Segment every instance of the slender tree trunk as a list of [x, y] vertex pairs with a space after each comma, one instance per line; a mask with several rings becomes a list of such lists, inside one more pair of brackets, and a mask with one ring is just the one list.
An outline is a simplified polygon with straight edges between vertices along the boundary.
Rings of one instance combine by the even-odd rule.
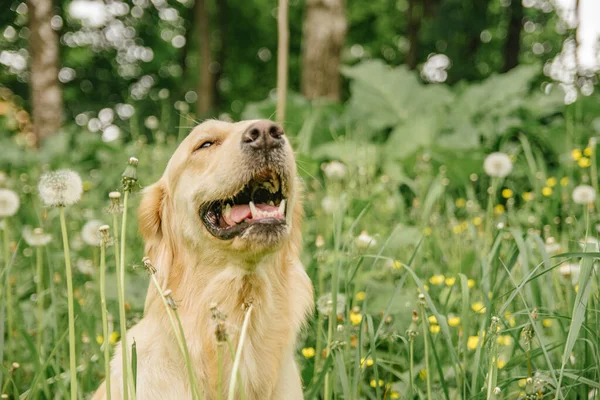
[[222, 97], [217, 89], [218, 87], [218, 83], [222, 76], [226, 61], [228, 48], [227, 37], [228, 24], [230, 11], [229, 7], [228, 0], [219, 0], [217, 3], [217, 12], [218, 32], [220, 40], [220, 47], [215, 50], [215, 58], [218, 64], [218, 68], [213, 77], [214, 104], [218, 109], [222, 102]]
[[503, 72], [507, 72], [518, 65], [520, 50], [521, 33], [523, 17], [523, 8], [522, 1], [518, 0], [511, 0], [510, 15], [507, 38], [505, 43], [504, 52], [504, 64], [502, 70]]
[[288, 71], [289, 34], [288, 15], [288, 0], [279, 0], [278, 4], [278, 43], [277, 66], [277, 95], [276, 116], [276, 120], [280, 125], [284, 126], [287, 95]]
[[422, 18], [423, 16], [421, 0], [408, 0], [408, 32], [409, 48], [407, 58], [407, 64], [410, 69], [415, 69], [417, 65], [418, 61], [419, 36]]
[[340, 100], [341, 94], [340, 74], [339, 73], [341, 54], [347, 30], [344, 0], [307, 0], [303, 31], [302, 80], [302, 92], [308, 99], [327, 98], [336, 102]]
[[31, 59], [30, 90], [32, 102], [33, 130], [39, 142], [56, 132], [60, 128], [63, 118], [63, 108], [62, 89], [58, 77], [60, 60], [59, 55], [59, 42], [57, 33], [51, 28], [51, 19], [53, 15], [53, 0], [27, 0], [29, 12], [30, 46], [29, 50]]
[[196, 117], [205, 117], [214, 109], [214, 77], [211, 71], [212, 57], [210, 46], [210, 37], [209, 14], [207, 0], [196, 0], [195, 9], [195, 24], [197, 28], [199, 57], [200, 57], [199, 66], [199, 80], [197, 88], [198, 98], [196, 106]]

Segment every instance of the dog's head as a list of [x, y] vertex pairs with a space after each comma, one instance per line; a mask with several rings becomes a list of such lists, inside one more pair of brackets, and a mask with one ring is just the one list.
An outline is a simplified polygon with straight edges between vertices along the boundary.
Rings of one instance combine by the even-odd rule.
[[210, 251], [212, 255], [221, 258], [227, 256], [256, 257], [276, 251], [288, 243], [297, 248], [299, 244], [299, 226], [301, 213], [294, 155], [282, 128], [273, 122], [265, 120], [242, 121], [237, 123], [209, 120], [196, 127], [174, 152], [161, 179], [146, 190], [139, 210], [140, 228], [147, 243], [147, 251], [151, 253], [162, 244], [174, 250], [179, 246], [191, 247], [196, 251]]

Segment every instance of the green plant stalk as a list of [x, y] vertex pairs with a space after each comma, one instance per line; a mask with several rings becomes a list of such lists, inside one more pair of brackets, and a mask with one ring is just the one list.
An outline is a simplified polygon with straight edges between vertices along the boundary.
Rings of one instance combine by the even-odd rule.
[[119, 265], [117, 273], [117, 283], [119, 306], [119, 311], [121, 338], [123, 378], [123, 400], [128, 400], [130, 395], [132, 400], [135, 400], [135, 390], [131, 374], [131, 365], [129, 362], [129, 348], [127, 344], [127, 330], [126, 321], [125, 298], [125, 251], [126, 233], [127, 213], [128, 197], [129, 191], [124, 191], [123, 209], [120, 246]]
[[228, 393], [228, 400], [233, 400], [235, 397], [235, 392], [237, 377], [237, 373], [241, 360], [241, 356], [246, 337], [248, 326], [253, 306], [254, 305], [250, 304], [246, 311], [242, 327], [239, 341], [231, 373], [229, 390]]
[[111, 385], [110, 362], [110, 345], [108, 327], [108, 319], [106, 301], [106, 244], [104, 240], [101, 241], [100, 256], [100, 293], [101, 303], [102, 323], [104, 342], [104, 364], [105, 374], [106, 396], [106, 400], [110, 400], [111, 396]]
[[44, 306], [43, 291], [42, 264], [42, 249], [39, 245], [36, 249], [36, 275], [37, 279], [36, 286], [36, 292], [37, 300], [36, 304], [37, 314], [37, 343], [38, 355], [40, 359], [43, 359], [43, 336], [44, 338], [43, 329]]
[[[183, 330], [178, 314], [170, 306], [154, 274], [151, 274], [152, 281], [161, 297], [171, 324], [174, 334], [185, 361], [193, 399], [199, 398], [199, 389], [195, 374], [193, 371], [191, 360], [189, 354], [187, 345]], [[175, 317], [172, 315], [175, 314]]]
[[494, 337], [492, 345], [492, 348], [490, 352], [490, 363], [488, 371], [487, 392], [486, 399], [491, 399], [495, 398], [493, 392], [496, 386], [497, 378], [497, 344]]
[[[4, 287], [8, 288], [9, 282], [8, 272], [10, 264], [10, 255], [9, 257], [10, 247], [8, 235], [8, 220], [5, 218], [3, 221], [4, 228], [3, 233], [3, 246], [4, 268], [4, 273], [6, 273], [5, 281], [5, 285], [0, 284], [0, 300], [4, 301], [3, 297], [4, 295]], [[4, 347], [0, 351], [0, 365], [3, 365], [4, 357]], [[0, 372], [0, 388], [3, 388], [3, 374], [1, 369]], [[7, 377], [7, 384], [9, 381], [9, 377]]]
[[[321, 354], [323, 349], [322, 336], [321, 331], [323, 324], [323, 317], [322, 313], [318, 312], [317, 314], [316, 335], [316, 347], [313, 376], [313, 379], [317, 377], [321, 362]], [[319, 291], [317, 297], [322, 296], [324, 292], [324, 273], [322, 268], [319, 268], [318, 273], [318, 289]]]
[[64, 211], [64, 206], [58, 206], [61, 226], [65, 264], [67, 287], [68, 309], [69, 350], [70, 367], [70, 384], [71, 400], [77, 400], [78, 396], [77, 389], [77, 374], [75, 332], [73, 287], [72, 276], [72, 270], [70, 257], [70, 253], [66, 223]]
[[422, 323], [422, 327], [424, 339], [424, 350], [425, 354], [424, 356], [425, 360], [426, 372], [427, 394], [427, 399], [430, 400], [432, 399], [431, 394], [431, 384], [429, 360], [429, 348], [427, 328], [428, 328], [427, 323], [427, 316], [425, 310], [425, 304], [420, 304]]
[[415, 393], [414, 386], [414, 339], [409, 339], [409, 391], [410, 395]]

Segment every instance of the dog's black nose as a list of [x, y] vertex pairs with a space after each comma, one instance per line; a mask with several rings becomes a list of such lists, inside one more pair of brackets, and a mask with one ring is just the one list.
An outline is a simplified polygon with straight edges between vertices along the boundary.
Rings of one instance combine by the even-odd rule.
[[242, 136], [242, 145], [245, 147], [249, 147], [255, 149], [261, 149], [270, 150], [281, 146], [284, 142], [284, 138], [282, 137], [284, 133], [283, 129], [278, 125], [270, 121], [259, 121], [249, 126]]

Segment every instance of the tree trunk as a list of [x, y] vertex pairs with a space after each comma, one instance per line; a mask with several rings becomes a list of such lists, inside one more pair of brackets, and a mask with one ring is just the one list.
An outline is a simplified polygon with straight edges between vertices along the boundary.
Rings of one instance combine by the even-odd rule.
[[421, 25], [422, 15], [422, 6], [419, 0], [408, 0], [408, 32], [409, 48], [407, 58], [407, 64], [410, 69], [415, 69], [417, 65], [418, 61], [419, 34]]
[[523, 6], [521, 0], [512, 0], [510, 8], [510, 16], [507, 37], [504, 49], [504, 64], [502, 70], [503, 72], [507, 72], [518, 65], [520, 50], [520, 45], [523, 15]]
[[59, 55], [59, 42], [57, 33], [51, 28], [51, 19], [54, 15], [52, 0], [28, 0], [30, 37], [29, 48], [31, 60], [30, 89], [32, 105], [33, 130], [38, 142], [55, 133], [61, 126], [63, 119], [63, 108], [62, 89], [58, 77], [60, 60]]
[[327, 98], [336, 102], [340, 100], [341, 94], [340, 75], [339, 71], [341, 55], [347, 29], [344, 0], [307, 0], [303, 31], [302, 78], [302, 92], [308, 99]]
[[214, 109], [214, 86], [213, 81], [214, 77], [211, 71], [212, 56], [210, 46], [210, 39], [209, 14], [207, 0], [196, 0], [195, 9], [195, 24], [198, 30], [198, 46], [200, 60], [199, 61], [199, 79], [197, 89], [198, 99], [196, 105], [196, 117], [205, 117]]
[[288, 0], [278, 0], [278, 16], [277, 20], [278, 32], [277, 72], [277, 93], [276, 116], [277, 123], [284, 127], [287, 96], [288, 72], [289, 42], [288, 8]]

